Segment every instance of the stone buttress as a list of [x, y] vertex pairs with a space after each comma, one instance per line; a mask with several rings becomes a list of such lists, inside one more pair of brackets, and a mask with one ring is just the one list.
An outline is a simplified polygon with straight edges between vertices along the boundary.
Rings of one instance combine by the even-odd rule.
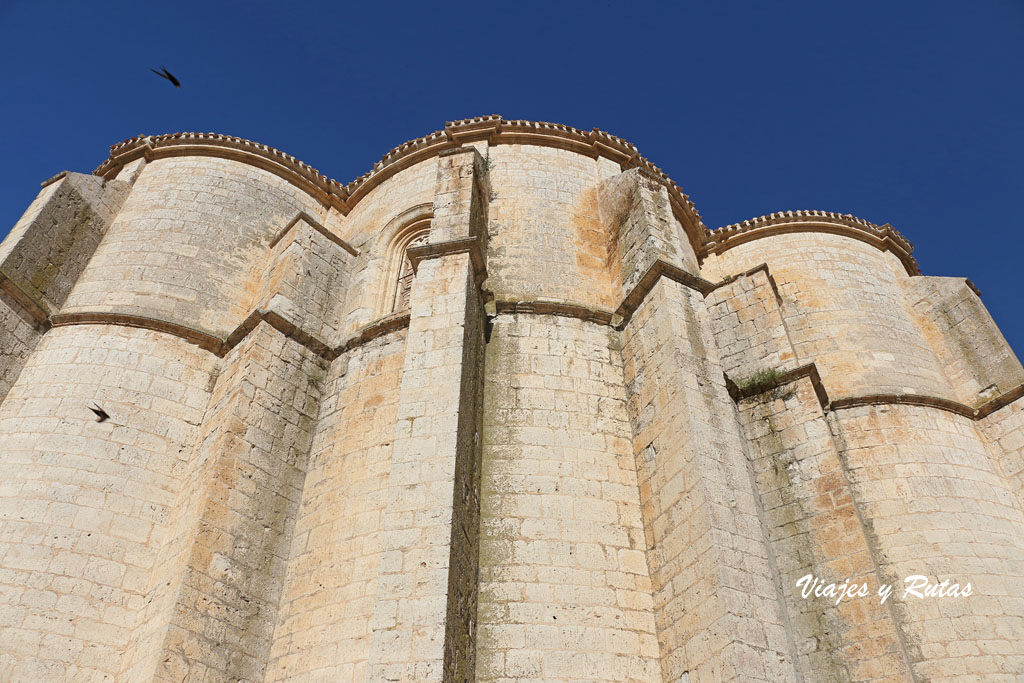
[[[606, 133], [490, 116], [460, 121], [392, 150], [366, 175], [344, 186], [282, 152], [238, 138], [209, 134], [142, 135], [115, 146], [93, 176], [64, 172], [49, 181], [0, 247], [0, 679], [14, 681], [176, 682], [419, 681], [1013, 681], [1024, 674], [1024, 371], [968, 279], [922, 276], [907, 240], [891, 227], [828, 212], [781, 212], [711, 231], [679, 188], [626, 141]], [[918, 598], [903, 594], [903, 578], [913, 575], [973, 586], [970, 597]], [[839, 601], [801, 594], [801, 581], [866, 583], [873, 594]], [[884, 603], [874, 592], [887, 583], [895, 589]]]

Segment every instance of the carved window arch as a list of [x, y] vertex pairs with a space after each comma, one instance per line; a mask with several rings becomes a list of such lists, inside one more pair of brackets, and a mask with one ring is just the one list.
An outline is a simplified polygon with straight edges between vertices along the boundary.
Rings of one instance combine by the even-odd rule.
[[429, 237], [430, 217], [425, 216], [411, 222], [397, 231], [390, 242], [387, 252], [380, 312], [385, 315], [402, 312], [409, 308], [412, 283], [415, 275], [407, 254], [409, 248], [426, 243]]
[[408, 248], [425, 244], [429, 239], [429, 222], [424, 229], [411, 238], [402, 250], [401, 265], [395, 287], [396, 291], [392, 311], [397, 312], [409, 309], [412, 283], [415, 274], [411, 262], [408, 257]]

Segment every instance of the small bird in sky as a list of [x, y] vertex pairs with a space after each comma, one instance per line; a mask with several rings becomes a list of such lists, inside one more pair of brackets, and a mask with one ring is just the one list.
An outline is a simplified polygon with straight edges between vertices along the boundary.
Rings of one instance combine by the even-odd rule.
[[94, 406], [90, 406], [90, 410], [97, 415], [97, 422], [103, 422], [110, 418], [109, 414], [96, 404]]
[[181, 84], [179, 80], [173, 75], [164, 67], [162, 66], [160, 71], [153, 69], [150, 70], [154, 73], [170, 81], [175, 87], [180, 88]]

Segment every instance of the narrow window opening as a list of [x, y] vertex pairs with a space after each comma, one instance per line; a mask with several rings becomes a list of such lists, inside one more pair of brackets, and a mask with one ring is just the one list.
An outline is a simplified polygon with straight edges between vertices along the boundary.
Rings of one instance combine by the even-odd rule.
[[402, 261], [395, 287], [395, 295], [393, 301], [392, 312], [401, 312], [409, 309], [412, 284], [415, 274], [407, 253], [409, 248], [426, 244], [430, 232], [426, 230], [410, 238], [402, 251]]

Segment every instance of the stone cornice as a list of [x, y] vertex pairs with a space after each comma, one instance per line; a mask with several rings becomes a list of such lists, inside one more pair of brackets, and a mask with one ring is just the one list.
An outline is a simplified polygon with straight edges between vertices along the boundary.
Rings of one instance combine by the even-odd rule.
[[562, 124], [521, 120], [505, 120], [498, 114], [447, 122], [444, 129], [399, 145], [384, 155], [372, 170], [345, 186], [351, 206], [381, 182], [401, 170], [446, 150], [476, 141], [486, 141], [488, 145], [517, 144], [559, 148], [594, 158], [603, 157], [619, 164], [621, 169], [641, 168], [667, 187], [673, 212], [684, 228], [695, 249], [699, 246], [706, 229], [692, 201], [662, 170], [640, 155], [636, 147], [623, 139], [596, 128], [586, 131]]
[[641, 155], [633, 144], [597, 128], [587, 131], [562, 124], [506, 119], [493, 115], [447, 122], [443, 129], [406, 142], [392, 149], [368, 172], [346, 184], [339, 183], [292, 156], [269, 146], [232, 136], [210, 133], [179, 133], [151, 136], [139, 135], [112, 146], [109, 158], [94, 171], [95, 175], [108, 179], [115, 177], [125, 164], [140, 158], [149, 160], [177, 156], [213, 156], [247, 163], [274, 173], [310, 194], [323, 204], [347, 215], [361, 199], [386, 180], [406, 168], [477, 141], [485, 141], [488, 145], [519, 144], [563, 149], [596, 159], [602, 157], [618, 164], [623, 171], [638, 167], [647, 176], [666, 187], [673, 214], [680, 223], [700, 260], [762, 237], [795, 232], [817, 232], [843, 235], [894, 253], [911, 275], [920, 275], [920, 269], [912, 254], [912, 244], [889, 224], [877, 225], [851, 215], [820, 211], [791, 211], [774, 213], [713, 230], [707, 230], [691, 199], [663, 171]]
[[493, 302], [493, 311], [490, 315], [517, 314], [550, 315], [573, 318], [602, 325], [611, 325], [615, 315], [612, 311], [604, 310], [577, 304], [552, 300], [536, 299], [500, 299]]
[[869, 244], [881, 250], [891, 252], [901, 261], [909, 275], [920, 275], [920, 270], [917, 262], [912, 255], [913, 245], [900, 233], [889, 224], [879, 226], [851, 215], [820, 211], [785, 211], [766, 215], [706, 232], [698, 257], [702, 260], [711, 254], [719, 254], [746, 242], [775, 235], [800, 232], [816, 232], [843, 235]]
[[839, 410], [864, 406], [885, 405], [904, 405], [935, 408], [974, 419], [978, 419], [978, 411], [957, 401], [933, 396], [914, 394], [893, 394], [873, 394], [835, 399], [826, 407], [830, 410]]
[[468, 142], [485, 141], [490, 145], [518, 144], [560, 148], [594, 158], [603, 157], [617, 163], [622, 170], [640, 168], [667, 188], [673, 213], [683, 226], [695, 250], [699, 250], [707, 231], [692, 201], [662, 170], [640, 155], [635, 146], [621, 138], [595, 128], [587, 131], [560, 124], [507, 119], [494, 115], [447, 122], [444, 129], [404, 143], [392, 149], [367, 173], [344, 185], [327, 177], [312, 167], [277, 149], [241, 138], [213, 133], [179, 133], [151, 136], [140, 135], [111, 146], [109, 158], [94, 171], [95, 175], [108, 179], [115, 177], [124, 165], [139, 158], [148, 160], [177, 156], [210, 156], [231, 159], [256, 166], [277, 174], [345, 215], [364, 197], [382, 182], [404, 169]]
[[55, 314], [49, 317], [47, 325], [54, 327], [78, 325], [108, 325], [144, 329], [163, 333], [176, 337], [210, 352], [219, 357], [223, 357], [242, 341], [262, 322], [303, 346], [321, 358], [332, 361], [344, 353], [387, 333], [408, 327], [410, 317], [408, 312], [391, 315], [376, 321], [359, 330], [337, 346], [333, 347], [313, 334], [273, 311], [261, 309], [252, 311], [225, 339], [195, 328], [161, 319], [133, 314], [109, 312], [84, 312]]
[[105, 179], [113, 179], [124, 165], [139, 158], [149, 160], [180, 156], [207, 156], [231, 159], [267, 170], [287, 180], [328, 206], [335, 206], [344, 210], [344, 191], [340, 184], [292, 156], [269, 146], [232, 136], [213, 133], [189, 133], [185, 132], [152, 136], [139, 135], [111, 146], [109, 157], [92, 173]]
[[132, 314], [109, 312], [56, 313], [50, 317], [50, 322], [53, 327], [60, 327], [76, 325], [107, 325], [138, 328], [159, 332], [177, 337], [219, 356], [223, 356], [227, 351], [224, 340], [210, 333], [166, 320]]

